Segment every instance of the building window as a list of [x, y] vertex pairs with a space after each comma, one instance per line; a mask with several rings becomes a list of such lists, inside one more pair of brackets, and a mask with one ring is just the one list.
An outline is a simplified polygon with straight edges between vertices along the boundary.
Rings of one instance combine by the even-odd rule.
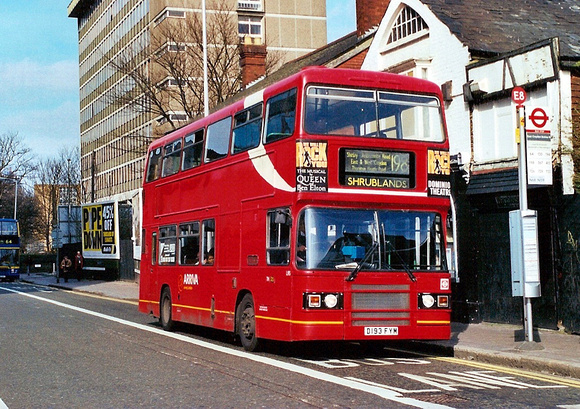
[[179, 113], [171, 113], [167, 116], [170, 118], [163, 116], [157, 119], [158, 124], [161, 125], [169, 121], [169, 120], [173, 122], [183, 122], [188, 120], [188, 116], [187, 114], [182, 112], [177, 112]]
[[240, 16], [238, 18], [238, 30], [240, 36], [244, 36], [248, 35], [252, 37], [261, 37], [262, 33], [262, 21], [260, 17]]
[[167, 18], [185, 18], [185, 11], [183, 10], [171, 9], [164, 9], [158, 16], [155, 20], [154, 22], [155, 26], [159, 24]]
[[171, 77], [167, 77], [156, 86], [160, 89], [165, 89], [171, 87], [175, 87], [181, 85], [185, 85], [187, 81], [183, 80], [179, 80]]
[[388, 39], [387, 44], [390, 44], [398, 42], [411, 36], [415, 37], [415, 35], [428, 31], [428, 26], [418, 13], [410, 7], [406, 6], [400, 12], [392, 29]]
[[260, 0], [239, 0], [238, 3], [238, 10], [251, 11], [262, 11], [262, 1]]

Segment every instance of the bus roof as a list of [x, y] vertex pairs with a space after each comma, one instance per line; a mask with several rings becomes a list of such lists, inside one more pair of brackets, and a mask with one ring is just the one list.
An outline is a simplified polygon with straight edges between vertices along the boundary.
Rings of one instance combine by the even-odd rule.
[[383, 88], [395, 91], [403, 91], [437, 96], [441, 95], [440, 86], [430, 81], [398, 74], [350, 69], [330, 68], [318, 66], [304, 68], [297, 73], [286, 78], [216, 111], [207, 116], [194, 121], [163, 136], [151, 143], [149, 150], [158, 148], [177, 138], [198, 130], [216, 121], [257, 103], [294, 86], [301, 86], [309, 83], [366, 88]]

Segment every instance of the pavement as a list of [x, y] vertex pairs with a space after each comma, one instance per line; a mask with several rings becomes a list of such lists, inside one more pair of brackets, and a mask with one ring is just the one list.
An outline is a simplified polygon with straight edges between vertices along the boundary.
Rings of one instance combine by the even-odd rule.
[[[580, 379], [580, 336], [558, 331], [534, 328], [534, 340], [530, 342], [524, 341], [524, 327], [504, 324], [484, 323], [463, 324], [454, 322], [451, 326], [452, 334], [448, 341], [415, 341], [422, 349], [462, 359], [552, 374]], [[21, 281], [74, 291], [99, 295], [105, 297], [138, 303], [138, 283], [127, 281], [70, 280], [66, 283], [61, 278], [58, 284], [54, 274], [31, 273], [21, 275]]]

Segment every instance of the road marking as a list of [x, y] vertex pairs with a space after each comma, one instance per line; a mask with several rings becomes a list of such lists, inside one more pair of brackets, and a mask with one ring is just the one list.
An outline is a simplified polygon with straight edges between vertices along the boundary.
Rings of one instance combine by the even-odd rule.
[[0, 290], [4, 290], [58, 306], [130, 327], [159, 335], [168, 337], [218, 352], [260, 363], [291, 372], [299, 374], [340, 386], [349, 388], [374, 395], [387, 400], [414, 407], [421, 408], [449, 409], [451, 407], [448, 406], [426, 402], [411, 398], [405, 397], [398, 392], [358, 381], [328, 374], [290, 363], [280, 361], [270, 358], [228, 348], [223, 346], [215, 345], [205, 341], [193, 339], [183, 335], [167, 332], [161, 329], [151, 327], [82, 308], [11, 289], [0, 286]]
[[431, 362], [422, 359], [408, 358], [375, 358], [353, 359], [346, 359], [326, 358], [319, 360], [314, 360], [295, 358], [296, 360], [314, 365], [322, 366], [322, 367], [330, 369], [349, 368], [363, 366], [383, 366], [400, 364], [409, 365], [429, 365]]
[[451, 363], [483, 369], [487, 369], [498, 372], [520, 376], [526, 378], [538, 380], [576, 388], [580, 388], [580, 380], [549, 375], [545, 374], [535, 373], [515, 368], [511, 368], [479, 362], [469, 361], [463, 359], [450, 357], [441, 357], [426, 353], [421, 353], [395, 348], [385, 348], [385, 349], [398, 352], [402, 352], [423, 357], [429, 357], [429, 359]]
[[0, 409], [8, 409], [8, 405], [7, 407], [4, 402], [3, 403], [2, 399], [0, 399]]
[[501, 367], [496, 365], [476, 362], [463, 360], [458, 358], [442, 357], [432, 357], [431, 359], [445, 362], [461, 364], [462, 365], [475, 367], [481, 369], [487, 369], [495, 371], [520, 376], [526, 378], [567, 386], [569, 387], [580, 388], [580, 380], [571, 379], [548, 375], [546, 374], [534, 373], [514, 368]]
[[501, 389], [507, 387], [517, 389], [529, 389], [566, 388], [566, 385], [556, 385], [542, 386], [534, 385], [518, 381], [510, 377], [500, 376], [496, 375], [496, 371], [485, 370], [487, 371], [470, 371], [464, 372], [450, 371], [449, 373], [427, 372], [423, 375], [399, 373], [399, 375], [440, 389], [446, 391], [457, 391], [457, 388], [484, 389]]

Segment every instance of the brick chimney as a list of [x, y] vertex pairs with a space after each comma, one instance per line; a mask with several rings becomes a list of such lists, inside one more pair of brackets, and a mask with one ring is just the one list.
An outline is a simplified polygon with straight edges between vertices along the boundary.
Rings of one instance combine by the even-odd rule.
[[367, 31], [373, 27], [379, 25], [383, 17], [390, 2], [390, 0], [356, 0], [357, 33], [358, 36], [362, 36]]
[[265, 75], [265, 61], [267, 53], [265, 45], [261, 44], [259, 38], [257, 42], [248, 36], [246, 36], [239, 46], [240, 58], [240, 66], [242, 73], [242, 87], [246, 87], [247, 85]]

